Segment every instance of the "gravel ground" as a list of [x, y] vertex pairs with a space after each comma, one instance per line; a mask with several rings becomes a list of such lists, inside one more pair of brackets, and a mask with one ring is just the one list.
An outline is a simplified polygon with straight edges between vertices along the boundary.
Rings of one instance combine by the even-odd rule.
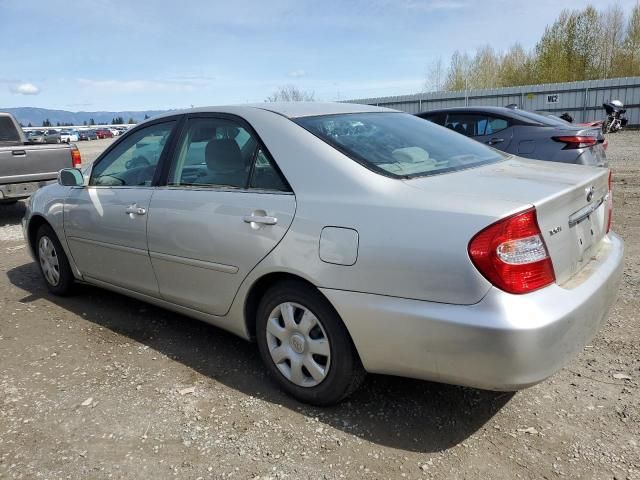
[[100, 139], [97, 140], [76, 142], [76, 144], [80, 150], [82, 162], [83, 165], [93, 162], [111, 143], [117, 139], [117, 136], [112, 138]]
[[[361, 390], [338, 407], [322, 409], [301, 405], [283, 395], [265, 375], [254, 346], [213, 327], [97, 288], [85, 287], [73, 298], [55, 298], [48, 294], [18, 232], [24, 205], [0, 206], [0, 478], [50, 479], [163, 478], [284, 478], [295, 479], [382, 478], [537, 479], [541, 478], [640, 479], [640, 328], [637, 320], [640, 309], [640, 132], [625, 132], [610, 136], [609, 156], [614, 172], [614, 229], [626, 239], [627, 251], [625, 273], [617, 301], [605, 327], [585, 350], [559, 373], [539, 385], [512, 395], [390, 377], [370, 376]], [[98, 142], [82, 142], [81, 149], [97, 147]]]

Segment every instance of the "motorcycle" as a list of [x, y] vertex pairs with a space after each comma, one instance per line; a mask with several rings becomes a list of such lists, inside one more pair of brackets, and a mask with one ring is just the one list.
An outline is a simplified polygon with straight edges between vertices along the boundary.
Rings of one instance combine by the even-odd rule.
[[603, 133], [614, 133], [619, 131], [628, 124], [628, 120], [624, 115], [626, 111], [622, 102], [618, 100], [613, 100], [603, 104], [603, 108], [605, 109], [607, 116], [602, 125], [602, 129]]

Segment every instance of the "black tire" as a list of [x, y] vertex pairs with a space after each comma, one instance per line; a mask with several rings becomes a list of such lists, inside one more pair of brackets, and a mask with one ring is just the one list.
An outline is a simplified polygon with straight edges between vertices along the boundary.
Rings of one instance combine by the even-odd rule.
[[8, 199], [6, 200], [0, 200], [0, 205], [13, 205], [17, 203], [18, 201], [18, 199]]
[[[57, 236], [53, 230], [48, 224], [44, 224], [38, 230], [34, 247], [35, 254], [38, 265], [48, 290], [55, 295], [60, 296], [64, 296], [69, 295], [72, 291], [74, 286], [75, 280], [65, 252]], [[54, 283], [48, 279], [43, 267], [40, 250], [41, 240], [45, 237], [50, 241], [58, 263], [57, 268], [59, 279], [57, 283]]]
[[[326, 406], [336, 404], [354, 392], [361, 384], [366, 374], [346, 327], [333, 307], [323, 295], [315, 289], [301, 282], [287, 281], [272, 286], [264, 295], [258, 306], [256, 322], [256, 336], [261, 357], [271, 375], [288, 394], [305, 403], [320, 406]], [[282, 303], [294, 303], [310, 311], [318, 320], [328, 340], [330, 349], [330, 361], [327, 373], [323, 380], [315, 386], [303, 386], [295, 384], [282, 373], [271, 356], [267, 336], [267, 322], [272, 312]]]

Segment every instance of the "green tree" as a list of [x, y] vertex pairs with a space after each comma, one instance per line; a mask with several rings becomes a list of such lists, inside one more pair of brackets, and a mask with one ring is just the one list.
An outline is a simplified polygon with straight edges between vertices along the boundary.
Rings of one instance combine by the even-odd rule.
[[508, 51], [501, 57], [500, 63], [498, 69], [499, 86], [512, 86], [525, 85], [534, 83], [532, 76], [532, 55], [526, 52], [520, 43], [516, 43], [510, 47]]
[[129, 116], [129, 120], [128, 118], [127, 124], [136, 124], [137, 122], [134, 118], [130, 117]]
[[460, 91], [467, 89], [469, 80], [470, 67], [471, 61], [467, 53], [463, 53], [457, 50], [452, 54], [451, 61], [444, 84], [445, 90]]
[[640, 3], [637, 3], [633, 9], [627, 25], [626, 36], [624, 43], [624, 51], [623, 55], [626, 65], [623, 66], [623, 76], [633, 76], [640, 75]]
[[30, 127], [32, 127], [32, 123], [30, 121], [27, 126]]
[[94, 126], [95, 124], [95, 120], [92, 118], [90, 118], [89, 123], [90, 126]]

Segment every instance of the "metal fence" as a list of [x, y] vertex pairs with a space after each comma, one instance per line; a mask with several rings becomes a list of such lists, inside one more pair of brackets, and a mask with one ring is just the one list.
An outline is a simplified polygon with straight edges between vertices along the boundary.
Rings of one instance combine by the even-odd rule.
[[567, 111], [573, 118], [575, 122], [583, 122], [601, 120], [605, 114], [602, 103], [616, 99], [622, 101], [625, 105], [630, 126], [640, 127], [640, 77], [625, 77], [621, 78], [563, 83], [547, 84], [466, 91], [422, 93], [410, 95], [352, 100], [349, 102], [382, 106], [412, 113], [422, 112], [434, 109], [462, 106], [505, 106], [514, 103], [524, 110], [547, 112], [559, 115]]

